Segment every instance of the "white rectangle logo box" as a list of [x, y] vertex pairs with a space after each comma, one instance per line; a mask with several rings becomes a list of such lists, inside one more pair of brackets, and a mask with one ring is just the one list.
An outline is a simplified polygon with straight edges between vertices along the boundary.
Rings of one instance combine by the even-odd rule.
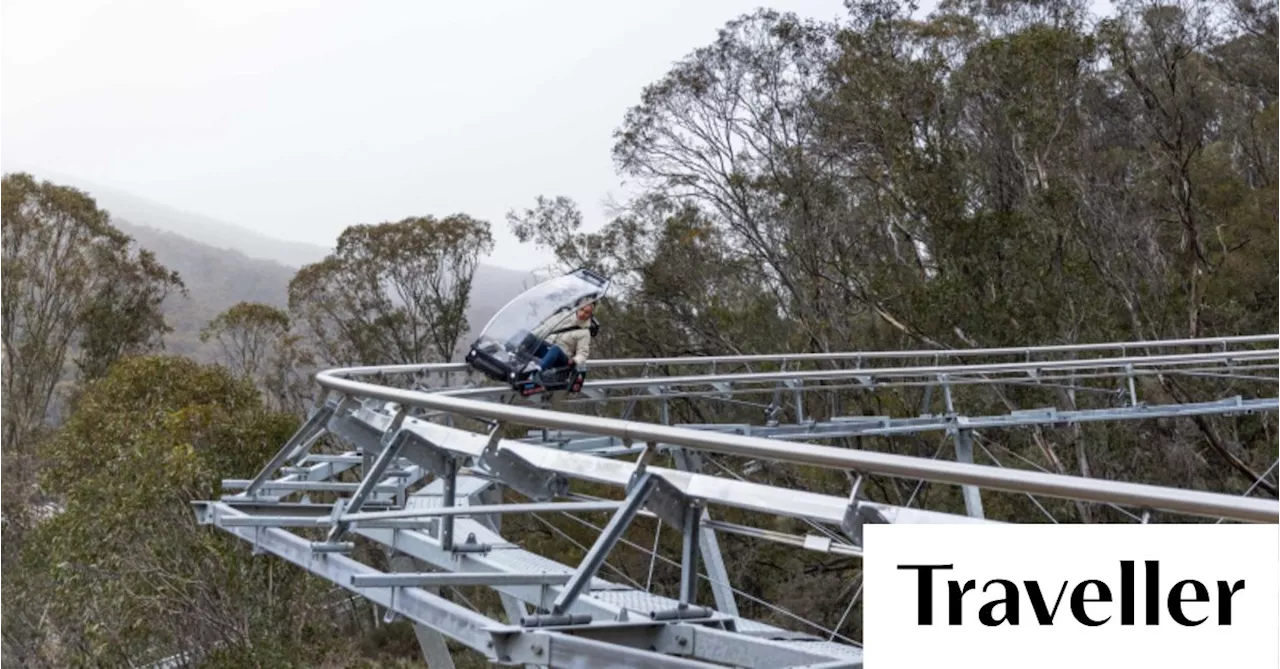
[[[870, 525], [864, 526], [864, 650], [867, 669], [913, 669], [932, 666], [980, 666], [986, 669], [1079, 667], [1276, 667], [1280, 657], [1280, 591], [1276, 585], [1280, 565], [1280, 525], [1059, 525], [1037, 524], [961, 525]], [[921, 600], [921, 589], [930, 590], [927, 607]]]

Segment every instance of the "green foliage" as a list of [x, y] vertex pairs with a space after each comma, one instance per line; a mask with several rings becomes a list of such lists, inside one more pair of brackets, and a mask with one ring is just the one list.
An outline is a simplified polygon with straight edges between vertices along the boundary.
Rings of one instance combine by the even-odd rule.
[[[124, 500], [142, 495], [140, 507], [159, 501], [133, 486], [162, 485], [152, 493], [187, 494], [186, 500], [216, 497], [219, 481], [225, 477], [248, 476], [296, 429], [295, 418], [263, 410], [258, 392], [252, 386], [217, 368], [203, 367], [187, 359], [170, 357], [135, 357], [120, 363], [106, 379], [88, 385], [61, 431], [47, 446], [43, 456], [60, 464], [46, 473], [45, 488], [72, 504], [81, 499], [113, 497], [119, 492]], [[145, 463], [150, 456], [173, 462], [173, 477], [125, 481], [117, 469], [124, 463]], [[182, 465], [209, 464], [208, 470], [184, 469]], [[92, 438], [95, 448], [81, 447]], [[144, 470], [137, 475], [150, 477]]]
[[[622, 174], [640, 184], [640, 194], [598, 232], [585, 233], [572, 200], [539, 198], [534, 208], [508, 217], [518, 237], [553, 251], [561, 264], [605, 267], [621, 286], [608, 307], [601, 349], [610, 357], [797, 351], [1014, 346], [1274, 332], [1277, 307], [1276, 19], [1273, 2], [1123, 2], [1113, 20], [1095, 22], [1084, 1], [946, 0], [928, 17], [912, 16], [899, 2], [850, 2], [847, 20], [825, 25], [765, 9], [729, 22], [711, 45], [696, 50], [642, 92], [615, 135], [614, 158]], [[1273, 417], [1165, 421], [982, 434], [978, 461], [1238, 493], [1276, 458]], [[723, 537], [734, 584], [810, 618], [835, 626], [855, 566]], [[903, 415], [946, 410], [921, 388], [808, 394], [806, 415]], [[1105, 407], [1115, 399], [1052, 388], [955, 388], [955, 403], [971, 413], [1001, 413], [1028, 406]], [[1034, 522], [1055, 518], [1121, 520], [1113, 509], [1051, 501], [994, 493], [983, 497], [992, 516]], [[1140, 393], [1152, 401], [1187, 402], [1253, 391], [1228, 381], [1161, 377], [1141, 384]], [[964, 512], [958, 489], [885, 479], [868, 484], [873, 498]], [[672, 401], [673, 422], [761, 422], [763, 407]], [[848, 484], [817, 472], [772, 466], [754, 478], [842, 495]], [[867, 440], [856, 447], [931, 457], [950, 445], [930, 437]], [[649, 563], [618, 557], [631, 578], [645, 578]], [[657, 411], [640, 404], [633, 417], [657, 421]], [[746, 605], [743, 612], [771, 619], [768, 609]], [[634, 541], [648, 547], [654, 536], [645, 529]]]
[[307, 370], [314, 366], [313, 355], [300, 335], [293, 332], [289, 315], [281, 309], [262, 303], [240, 302], [218, 315], [200, 331], [201, 341], [216, 341], [218, 350], [217, 362], [226, 366], [237, 376], [251, 380], [263, 393], [268, 405], [274, 408], [299, 414], [305, 411], [309, 393]]
[[86, 306], [82, 315], [83, 331], [80, 343], [80, 355], [76, 361], [84, 379], [91, 380], [103, 376], [114, 362], [127, 354], [150, 351], [159, 347], [160, 339], [172, 330], [165, 320], [161, 307], [172, 287], [183, 287], [179, 276], [158, 263], [150, 251], [141, 248], [135, 261], [123, 261], [117, 257], [108, 271], [111, 278]]
[[334, 364], [418, 363], [433, 359], [451, 361], [459, 340], [468, 327], [466, 316], [473, 277], [480, 258], [492, 249], [493, 242], [488, 223], [458, 213], [443, 219], [428, 217], [409, 218], [398, 222], [348, 227], [340, 237], [334, 255], [300, 270], [289, 286], [289, 311], [307, 327], [309, 337], [323, 359]]
[[37, 526], [27, 538], [14, 588], [29, 601], [40, 602], [38, 609], [6, 607], [6, 632], [12, 616], [20, 627], [30, 624], [29, 659], [67, 666], [123, 664], [129, 659], [202, 648], [248, 644], [264, 628], [287, 640], [305, 622], [310, 603], [323, 591], [313, 579], [272, 559], [253, 558], [241, 541], [196, 525], [190, 501], [217, 498], [223, 477], [249, 477], [297, 427], [297, 418], [264, 410], [254, 387], [220, 369], [173, 357], [135, 357], [116, 364], [107, 376], [86, 386], [64, 428], [41, 449], [41, 458], [58, 466], [45, 467], [41, 484], [59, 502], [60, 512]]
[[46, 182], [38, 183], [26, 173], [4, 175], [3, 186], [3, 322], [4, 449], [8, 453], [43, 425], [57, 383], [64, 378], [67, 355], [74, 346], [80, 350], [76, 362], [84, 379], [99, 377], [121, 355], [152, 350], [167, 329], [158, 307], [170, 289], [183, 287], [177, 275], [160, 266], [147, 251], [133, 255], [130, 238], [111, 226], [107, 212], [99, 210], [93, 200], [80, 191]]
[[289, 315], [284, 311], [266, 304], [241, 302], [221, 313], [201, 330], [200, 337], [202, 341], [216, 340], [221, 350], [223, 360], [236, 374], [252, 378], [258, 375], [271, 357], [271, 348], [285, 338], [290, 328]]

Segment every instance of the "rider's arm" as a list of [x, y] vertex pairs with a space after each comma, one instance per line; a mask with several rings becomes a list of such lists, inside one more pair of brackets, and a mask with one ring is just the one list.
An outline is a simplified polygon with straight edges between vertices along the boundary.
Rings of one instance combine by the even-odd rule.
[[591, 338], [589, 334], [586, 330], [580, 330], [581, 335], [578, 339], [578, 343], [576, 353], [572, 360], [575, 365], [584, 365], [590, 354]]

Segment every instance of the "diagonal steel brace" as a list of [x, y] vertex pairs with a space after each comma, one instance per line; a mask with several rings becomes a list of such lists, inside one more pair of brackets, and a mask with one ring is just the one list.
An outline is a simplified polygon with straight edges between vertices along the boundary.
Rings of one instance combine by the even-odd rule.
[[[373, 464], [361, 482], [343, 513], [357, 513], [382, 478], [391, 463], [395, 461], [408, 436], [408, 432], [402, 429], [396, 432], [394, 436], [378, 455]], [[326, 542], [331, 543], [337, 541], [348, 529], [350, 521], [339, 520], [335, 522], [326, 538]]]
[[239, 496], [244, 497], [254, 497], [272, 476], [288, 461], [295, 458], [310, 447], [325, 432], [325, 426], [334, 411], [332, 407], [325, 405], [314, 410], [301, 427], [297, 430], [268, 463], [254, 478]]
[[579, 595], [602, 566], [607, 555], [617, 543], [626, 529], [634, 519], [654, 487], [655, 479], [653, 474], [646, 472], [639, 477], [629, 492], [622, 506], [613, 516], [585, 557], [581, 565], [553, 603], [551, 614], [557, 616], [562, 615], [569, 610]]

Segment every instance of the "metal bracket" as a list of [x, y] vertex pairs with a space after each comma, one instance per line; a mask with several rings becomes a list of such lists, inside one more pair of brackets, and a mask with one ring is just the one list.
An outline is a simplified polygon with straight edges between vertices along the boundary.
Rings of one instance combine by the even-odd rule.
[[715, 614], [712, 609], [698, 606], [686, 606], [682, 604], [676, 608], [659, 611], [650, 612], [650, 619], [657, 621], [680, 620], [708, 618]]
[[862, 526], [869, 523], [882, 524], [889, 524], [888, 519], [875, 507], [865, 503], [862, 498], [862, 488], [865, 477], [859, 474], [853, 484], [847, 508], [842, 521], [842, 529], [855, 546], [863, 547]]
[[458, 459], [452, 452], [438, 447], [416, 433], [405, 431], [406, 440], [401, 449], [402, 456], [416, 464], [426, 471], [438, 477], [446, 476], [448, 472], [449, 462]]
[[[697, 506], [696, 501], [677, 488], [665, 479], [659, 476], [652, 476], [652, 487], [644, 504], [646, 508], [656, 514], [665, 523], [681, 531], [685, 530], [688, 507]], [[637, 481], [642, 471], [632, 481]], [[700, 513], [702, 507], [698, 506]]]
[[349, 553], [353, 551], [355, 547], [353, 542], [327, 542], [311, 542], [310, 547], [312, 553]]
[[480, 465], [502, 481], [507, 486], [536, 501], [548, 501], [567, 495], [569, 487], [568, 479], [560, 473], [546, 471], [533, 465], [523, 458], [508, 450], [499, 448], [495, 439], [491, 440], [480, 456]]
[[[446, 550], [450, 550], [454, 553], [474, 553], [487, 554], [493, 549], [491, 545], [478, 542], [474, 533], [469, 533], [466, 541], [460, 544], [454, 544], [450, 541], [451, 545], [446, 547]], [[452, 520], [451, 516], [445, 519]], [[453, 528], [450, 527], [450, 533]]]
[[531, 634], [506, 634], [494, 631], [492, 651], [501, 663], [523, 663], [525, 667], [545, 666], [551, 653], [551, 637], [543, 633]]

